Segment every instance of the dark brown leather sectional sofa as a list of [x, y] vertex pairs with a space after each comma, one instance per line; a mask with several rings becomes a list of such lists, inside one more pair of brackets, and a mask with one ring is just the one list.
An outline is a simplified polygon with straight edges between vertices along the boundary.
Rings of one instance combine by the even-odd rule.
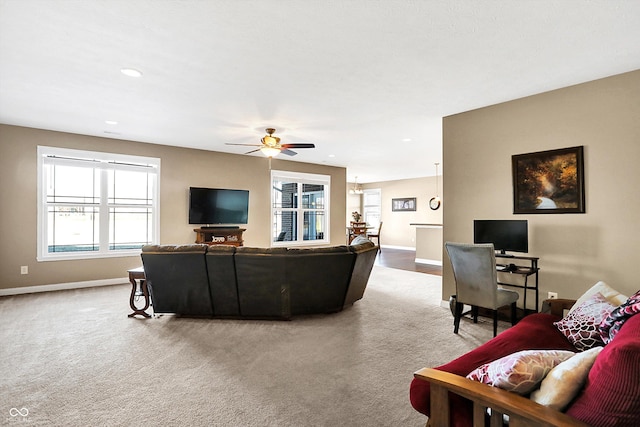
[[362, 298], [377, 254], [377, 247], [366, 238], [358, 238], [349, 245], [307, 249], [287, 248], [260, 248], [197, 244], [181, 245], [147, 245], [142, 248], [142, 258], [146, 279], [155, 313], [173, 313], [184, 316], [242, 318], [262, 318], [289, 319], [293, 316], [300, 315], [338, 312]]

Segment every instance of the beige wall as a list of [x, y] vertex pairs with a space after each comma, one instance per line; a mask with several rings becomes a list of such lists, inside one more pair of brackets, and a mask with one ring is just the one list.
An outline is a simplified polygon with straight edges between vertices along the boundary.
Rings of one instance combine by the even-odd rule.
[[[4, 125], [0, 125], [0, 233], [1, 239], [0, 262], [0, 289], [126, 277], [126, 270], [141, 265], [139, 256], [93, 260], [55, 261], [36, 262], [36, 148], [41, 145], [156, 157], [161, 159], [161, 194], [160, 231], [161, 243], [190, 243], [195, 241], [194, 227], [188, 224], [188, 187], [194, 186], [250, 189], [249, 219], [244, 236], [245, 245], [264, 247], [270, 246], [270, 176], [268, 160], [264, 157], [236, 155], [102, 138]], [[337, 245], [345, 243], [346, 169], [273, 159], [272, 169], [331, 175], [331, 244]], [[20, 268], [23, 264], [29, 267], [29, 275], [20, 275]]]
[[[381, 217], [383, 222], [382, 235], [382, 246], [390, 246], [411, 249], [416, 249], [416, 227], [409, 225], [413, 223], [434, 223], [441, 224], [443, 208], [434, 211], [429, 208], [428, 203], [430, 199], [436, 195], [436, 176], [362, 184], [363, 188], [372, 189], [377, 188], [381, 189], [381, 200], [382, 206]], [[417, 197], [417, 211], [401, 212], [392, 212], [392, 198], [410, 198]], [[445, 205], [441, 186], [439, 194]], [[442, 187], [442, 177], [437, 178]]]
[[[444, 204], [444, 241], [472, 242], [472, 219], [528, 219], [530, 238], [529, 253], [540, 258], [540, 295], [543, 300], [549, 291], [558, 292], [560, 298], [574, 298], [601, 279], [628, 296], [640, 288], [636, 268], [639, 263], [640, 215], [640, 70], [447, 117], [443, 120]], [[511, 155], [583, 145], [585, 154], [586, 214], [560, 214], [512, 215]], [[443, 301], [454, 293], [455, 287], [449, 262], [445, 256], [443, 272]]]

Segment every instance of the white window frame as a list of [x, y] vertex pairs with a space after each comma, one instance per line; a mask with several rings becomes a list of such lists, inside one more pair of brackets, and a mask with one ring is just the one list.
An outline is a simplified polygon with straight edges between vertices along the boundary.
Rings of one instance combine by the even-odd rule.
[[[369, 225], [373, 226], [377, 228], [382, 220], [382, 205], [381, 207], [382, 199], [381, 189], [377, 188], [378, 189], [367, 189], [363, 190], [363, 196], [362, 200], [363, 206], [363, 220]], [[370, 200], [374, 200], [378, 203], [370, 203]], [[372, 218], [377, 218], [377, 220], [372, 220]]]
[[99, 250], [95, 251], [61, 252], [48, 253], [48, 207], [56, 204], [48, 203], [46, 187], [49, 179], [45, 175], [45, 165], [50, 163], [57, 164], [74, 164], [93, 162], [94, 170], [98, 168], [105, 177], [107, 170], [140, 170], [151, 171], [151, 176], [154, 181], [151, 207], [152, 211], [152, 244], [157, 244], [160, 240], [160, 159], [149, 157], [108, 153], [44, 146], [37, 146], [37, 201], [37, 261], [51, 261], [137, 256], [141, 253], [140, 249], [108, 250], [109, 230], [107, 192], [106, 180], [102, 180], [100, 200], [96, 205], [100, 208], [101, 219], [99, 223]]
[[[293, 241], [273, 242], [273, 229], [270, 230], [270, 239], [272, 247], [316, 246], [323, 245], [328, 245], [330, 241], [330, 206], [331, 176], [327, 175], [314, 174], [276, 170], [272, 170], [270, 182], [271, 216], [270, 225], [274, 225], [276, 212], [287, 211], [292, 211], [297, 212], [298, 219], [297, 224], [297, 232], [298, 240]], [[298, 198], [299, 202], [297, 208], [276, 208], [274, 196], [274, 180], [283, 179], [298, 183]], [[326, 229], [322, 239], [310, 240], [303, 240], [304, 236], [304, 212], [323, 210], [326, 222]], [[302, 184], [310, 184], [323, 185], [325, 189], [324, 209], [311, 209], [302, 207]]]

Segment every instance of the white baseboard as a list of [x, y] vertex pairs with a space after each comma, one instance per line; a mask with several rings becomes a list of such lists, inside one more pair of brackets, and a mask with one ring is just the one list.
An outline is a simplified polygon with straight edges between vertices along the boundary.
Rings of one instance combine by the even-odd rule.
[[399, 246], [389, 245], [382, 245], [381, 247], [382, 249], [387, 248], [392, 249], [403, 250], [414, 251], [417, 249], [414, 247]]
[[0, 296], [6, 296], [23, 294], [54, 291], [77, 289], [91, 287], [106, 286], [120, 284], [129, 283], [128, 278], [119, 278], [95, 280], [90, 281], [74, 282], [56, 284], [35, 286], [34, 286], [0, 289]]
[[442, 261], [429, 259], [416, 258], [415, 261], [415, 263], [425, 264], [442, 266]]

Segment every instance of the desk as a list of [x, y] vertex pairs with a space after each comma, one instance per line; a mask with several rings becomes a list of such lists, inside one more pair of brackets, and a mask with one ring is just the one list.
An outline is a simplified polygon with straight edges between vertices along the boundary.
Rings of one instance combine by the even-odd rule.
[[[498, 284], [513, 287], [524, 289], [523, 296], [523, 311], [526, 316], [527, 308], [527, 291], [535, 291], [535, 307], [534, 312], [537, 312], [539, 307], [538, 276], [539, 269], [538, 264], [539, 257], [514, 256], [510, 255], [502, 255], [496, 254], [498, 274]], [[510, 275], [517, 275], [524, 278], [524, 284], [522, 285], [506, 282]], [[528, 278], [533, 275], [535, 276], [535, 284], [532, 286], [528, 284]], [[517, 269], [505, 271], [504, 268], [511, 264], [515, 264]], [[520, 264], [527, 264], [525, 265], [518, 265]]]
[[[138, 267], [133, 269], [128, 270], [129, 280], [132, 285], [132, 289], [130, 299], [130, 306], [134, 311], [127, 317], [133, 317], [138, 314], [148, 318], [152, 317], [146, 311], [150, 305], [150, 300], [143, 267]], [[135, 303], [135, 298], [143, 296], [145, 300], [145, 304], [142, 309], [138, 309]], [[136, 280], [140, 280], [140, 286], [139, 290]]]

